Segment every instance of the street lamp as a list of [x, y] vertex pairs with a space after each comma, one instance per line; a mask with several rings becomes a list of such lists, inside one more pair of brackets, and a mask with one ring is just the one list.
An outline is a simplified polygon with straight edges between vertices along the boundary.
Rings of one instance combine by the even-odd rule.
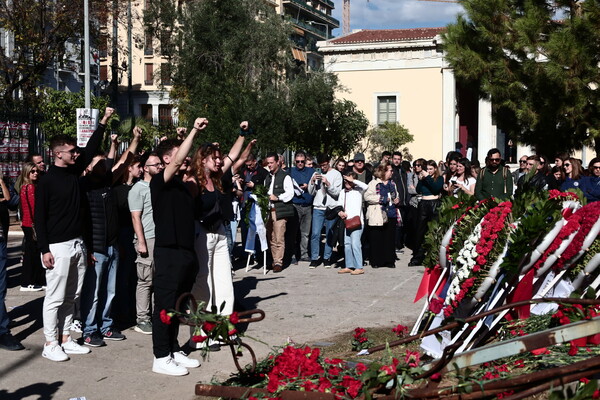
[[326, 40], [329, 40], [329, 26], [326, 24], [313, 21], [308, 21], [306, 22], [310, 25], [320, 25], [324, 27], [325, 27], [325, 32]]

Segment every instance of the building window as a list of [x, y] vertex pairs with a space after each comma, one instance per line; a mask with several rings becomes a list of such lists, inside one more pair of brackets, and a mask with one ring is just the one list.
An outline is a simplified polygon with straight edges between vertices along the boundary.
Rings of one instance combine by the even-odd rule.
[[161, 55], [167, 57], [173, 56], [172, 55], [172, 51], [171, 34], [166, 32], [162, 32], [160, 38]]
[[150, 122], [151, 124], [153, 121], [153, 114], [152, 105], [150, 104], [141, 104], [140, 107], [141, 117]]
[[392, 123], [397, 123], [397, 100], [396, 96], [377, 96], [377, 119], [378, 125], [382, 125], [387, 122]]
[[147, 85], [152, 85], [154, 84], [153, 79], [153, 65], [152, 63], [149, 63], [145, 64], [145, 79], [144, 84]]
[[159, 125], [164, 126], [172, 126], [173, 124], [172, 109], [174, 108], [170, 105], [159, 105]]
[[160, 71], [161, 79], [161, 83], [166, 86], [170, 86], [172, 84], [171, 81], [171, 68], [170, 64], [165, 63], [161, 65]]
[[106, 65], [101, 65], [100, 68], [100, 73], [99, 80], [102, 81], [108, 81], [108, 66]]
[[144, 55], [153, 55], [153, 39], [152, 35], [148, 32], [144, 32]]

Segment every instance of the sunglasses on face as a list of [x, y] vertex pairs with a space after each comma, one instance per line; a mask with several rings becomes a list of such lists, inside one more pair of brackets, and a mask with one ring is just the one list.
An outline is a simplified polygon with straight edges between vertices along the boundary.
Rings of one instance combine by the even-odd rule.
[[569, 163], [564, 163], [565, 168], [566, 167], [570, 167], [572, 165]]
[[522, 163], [524, 164], [528, 161], [526, 160], [519, 160], [519, 163]]
[[499, 158], [490, 158], [489, 161], [494, 162], [500, 162], [501, 159]]
[[295, 163], [298, 164], [304, 163], [307, 161], [303, 160], [295, 160]]

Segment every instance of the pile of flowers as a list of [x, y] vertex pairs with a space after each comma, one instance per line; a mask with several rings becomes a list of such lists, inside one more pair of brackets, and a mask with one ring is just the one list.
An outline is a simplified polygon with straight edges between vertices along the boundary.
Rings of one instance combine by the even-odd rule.
[[451, 282], [447, 293], [443, 312], [445, 317], [451, 316], [462, 300], [466, 297], [472, 297], [474, 291], [488, 274], [491, 264], [497, 259], [508, 235], [508, 227], [506, 223], [512, 209], [512, 203], [507, 201], [499, 204], [488, 212], [479, 223], [465, 242], [457, 257], [454, 269], [454, 276]]
[[351, 341], [352, 350], [355, 351], [366, 349], [372, 346], [372, 342], [368, 338], [366, 334], [366, 329], [360, 327], [356, 327], [354, 331], [353, 337]]
[[[184, 312], [175, 310], [167, 311], [163, 309], [160, 312], [160, 318], [162, 323], [170, 325], [174, 316], [184, 323], [195, 328], [190, 341], [196, 343], [202, 343], [208, 340], [223, 343], [227, 343], [231, 341], [233, 337], [243, 335], [234, 327], [239, 321], [238, 313], [234, 312], [229, 316], [207, 311], [205, 302], [199, 302], [195, 310]], [[205, 346], [201, 349], [204, 353], [210, 351], [209, 346]]]

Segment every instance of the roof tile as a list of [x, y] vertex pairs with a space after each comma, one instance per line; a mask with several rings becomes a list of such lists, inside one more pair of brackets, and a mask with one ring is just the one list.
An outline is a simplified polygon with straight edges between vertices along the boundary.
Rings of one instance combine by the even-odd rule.
[[437, 27], [435, 28], [424, 28], [402, 29], [372, 30], [364, 30], [331, 40], [330, 42], [334, 44], [368, 43], [381, 42], [390, 42], [411, 40], [420, 39], [430, 39], [445, 31], [446, 28], [442, 27]]

